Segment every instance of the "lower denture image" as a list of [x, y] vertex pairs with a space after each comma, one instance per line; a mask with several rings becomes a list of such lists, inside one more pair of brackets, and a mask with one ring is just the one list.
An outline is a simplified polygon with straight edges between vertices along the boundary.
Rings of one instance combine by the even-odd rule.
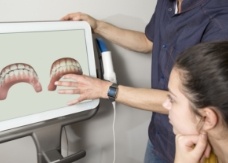
[[18, 83], [24, 82], [29, 84], [32, 85], [36, 92], [40, 92], [42, 91], [42, 87], [38, 79], [38, 76], [36, 72], [33, 67], [28, 64], [24, 63], [16, 63], [8, 65], [7, 66], [3, 68], [0, 74], [0, 100], [2, 100], [6, 99], [9, 89], [14, 85]]
[[48, 86], [48, 90], [51, 91], [57, 90], [56, 89], [56, 85], [54, 83], [60, 79], [63, 75], [70, 74], [76, 74], [81, 75], [83, 74], [81, 66], [78, 61], [72, 58], [66, 57], [68, 58], [61, 58], [53, 62], [53, 63], [51, 67], [50, 74], [51, 77], [50, 82]]

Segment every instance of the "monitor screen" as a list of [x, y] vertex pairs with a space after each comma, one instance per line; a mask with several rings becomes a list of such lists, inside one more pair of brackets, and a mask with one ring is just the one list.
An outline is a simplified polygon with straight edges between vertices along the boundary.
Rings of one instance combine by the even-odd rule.
[[2, 131], [51, 119], [72, 114], [86, 110], [93, 109], [98, 105], [99, 100], [88, 100], [72, 106], [67, 106], [67, 102], [79, 96], [75, 95], [58, 94], [57, 91], [58, 90], [54, 84], [55, 81], [60, 79], [62, 75], [71, 73], [82, 74], [96, 77], [96, 70], [91, 30], [89, 24], [85, 22], [71, 21], [60, 21], [58, 22], [35, 22], [13, 23], [0, 23], [0, 58], [0, 131]]

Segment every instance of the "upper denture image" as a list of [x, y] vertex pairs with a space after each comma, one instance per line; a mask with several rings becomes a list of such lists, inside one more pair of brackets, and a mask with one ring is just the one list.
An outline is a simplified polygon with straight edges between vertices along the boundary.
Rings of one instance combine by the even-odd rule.
[[2, 100], [6, 99], [9, 89], [15, 84], [23, 82], [25, 82], [32, 85], [36, 92], [38, 92], [42, 91], [42, 87], [38, 79], [38, 76], [36, 72], [33, 68], [33, 67], [25, 63], [15, 63], [13, 64], [7, 65], [7, 66], [3, 68], [0, 74], [0, 100]]
[[48, 90], [51, 91], [57, 90], [56, 89], [56, 85], [54, 85], [55, 81], [58, 81], [63, 75], [68, 74], [77, 74], [81, 75], [83, 74], [81, 66], [78, 61], [72, 58], [66, 57], [68, 58], [61, 58], [53, 62], [52, 67], [51, 65], [50, 76], [51, 77], [50, 82], [48, 86]]

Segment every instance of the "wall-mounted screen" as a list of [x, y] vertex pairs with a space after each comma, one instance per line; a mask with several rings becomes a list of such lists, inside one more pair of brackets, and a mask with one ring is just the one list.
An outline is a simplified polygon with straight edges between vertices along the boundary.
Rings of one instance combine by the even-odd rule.
[[62, 75], [70, 73], [82, 74], [96, 77], [96, 70], [91, 29], [88, 23], [80, 21], [60, 21], [58, 22], [34, 22], [0, 23], [0, 108], [0, 131], [8, 130], [14, 128], [39, 122], [95, 108], [99, 103], [99, 99], [85, 101], [73, 106], [67, 106], [67, 102], [77, 97], [77, 95], [68, 95], [58, 94], [54, 82], [60, 79]]

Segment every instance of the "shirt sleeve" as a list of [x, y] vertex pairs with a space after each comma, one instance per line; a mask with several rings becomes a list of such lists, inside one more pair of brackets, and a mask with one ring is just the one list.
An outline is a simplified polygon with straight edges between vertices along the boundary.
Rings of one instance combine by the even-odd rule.
[[145, 34], [148, 39], [153, 42], [154, 38], [154, 33], [155, 29], [154, 31], [155, 27], [155, 13], [154, 13], [151, 18], [149, 23], [147, 25], [145, 29]]
[[158, 29], [160, 24], [159, 23], [160, 15], [161, 17], [163, 11], [162, 8], [164, 8], [167, 3], [167, 0], [157, 0], [157, 4], [156, 5], [155, 10], [150, 20], [145, 29], [145, 34], [148, 39], [153, 42], [155, 38], [154, 39], [155, 35], [156, 29], [157, 27]]

